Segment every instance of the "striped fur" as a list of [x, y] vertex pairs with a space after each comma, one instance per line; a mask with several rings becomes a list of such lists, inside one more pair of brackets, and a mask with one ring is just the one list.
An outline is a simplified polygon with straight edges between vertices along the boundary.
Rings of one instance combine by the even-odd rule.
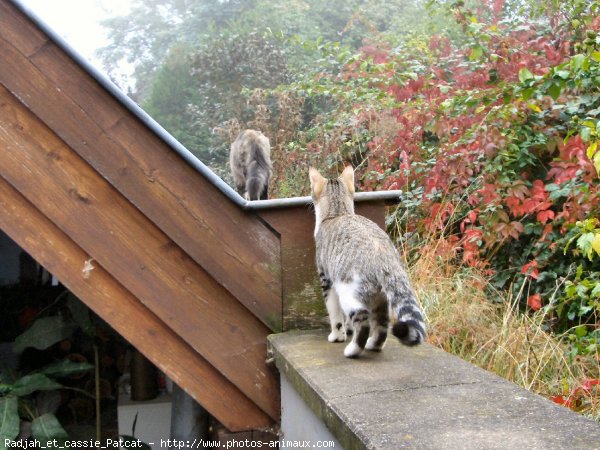
[[424, 318], [396, 249], [387, 234], [372, 221], [354, 213], [353, 197], [354, 191], [354, 175], [351, 167], [347, 167], [338, 179], [324, 179], [316, 169], [311, 168], [309, 174], [316, 219], [315, 227], [316, 263], [331, 324], [331, 332], [328, 337], [329, 342], [343, 342], [352, 330], [352, 339], [343, 352], [346, 357], [356, 357], [365, 349], [376, 351], [381, 350], [387, 338], [391, 310], [396, 319], [391, 331], [404, 345], [415, 345], [423, 342], [426, 336]]
[[270, 146], [269, 139], [259, 131], [251, 130], [245, 130], [240, 133], [232, 144], [230, 154], [230, 166], [232, 174], [238, 193], [243, 196], [248, 200], [262, 200], [268, 198], [268, 186], [270, 178], [272, 174], [272, 166], [270, 158]]

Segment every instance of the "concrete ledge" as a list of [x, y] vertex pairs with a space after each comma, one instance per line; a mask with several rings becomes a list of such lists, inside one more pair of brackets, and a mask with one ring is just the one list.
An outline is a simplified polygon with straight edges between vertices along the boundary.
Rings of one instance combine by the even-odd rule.
[[[351, 360], [343, 356], [344, 344], [327, 343], [325, 331], [294, 331], [269, 336], [269, 346], [284, 382], [282, 386], [291, 385], [310, 410], [326, 427], [344, 449], [393, 449], [404, 448], [427, 449], [600, 449], [600, 425], [550, 401], [428, 344], [410, 348], [402, 346], [394, 339], [389, 339], [382, 353], [365, 352], [359, 359]], [[286, 411], [282, 393], [282, 413], [292, 414], [296, 411]], [[313, 436], [293, 436], [310, 440]], [[286, 432], [282, 419], [283, 440]]]

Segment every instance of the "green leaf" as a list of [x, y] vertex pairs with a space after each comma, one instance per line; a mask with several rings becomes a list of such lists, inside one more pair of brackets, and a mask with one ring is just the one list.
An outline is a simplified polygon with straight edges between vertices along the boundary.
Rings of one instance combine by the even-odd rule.
[[62, 377], [80, 373], [89, 371], [93, 369], [95, 365], [85, 362], [78, 362], [72, 361], [68, 359], [62, 360], [44, 367], [40, 371], [41, 373], [49, 376]]
[[594, 238], [592, 239], [591, 246], [594, 251], [599, 255], [600, 255], [600, 233], [594, 233]]
[[52, 448], [64, 448], [64, 443], [69, 437], [67, 433], [54, 415], [50, 413], [46, 413], [33, 420], [32, 425], [32, 434], [33, 438], [38, 440], [41, 442], [47, 442], [56, 439], [58, 445]]
[[582, 127], [580, 130], [580, 135], [583, 141], [585, 142], [589, 142], [591, 135], [591, 129], [587, 127]]
[[593, 163], [598, 175], [600, 176], [600, 152], [596, 152], [593, 159]]
[[40, 373], [33, 374], [24, 376], [15, 382], [12, 389], [11, 394], [17, 396], [25, 396], [39, 390], [52, 390], [59, 389], [63, 387], [60, 383], [52, 380], [45, 375]]
[[518, 74], [519, 80], [523, 83], [529, 80], [534, 79], [534, 75], [526, 68], [521, 68]]
[[470, 56], [469, 54], [469, 59], [472, 61], [480, 59], [483, 55], [483, 49], [479, 44], [471, 49]]
[[95, 336], [95, 328], [90, 315], [90, 311], [88, 307], [80, 300], [76, 297], [74, 295], [70, 294], [67, 299], [67, 305], [70, 311], [75, 322], [82, 330], [86, 335], [91, 336]]
[[548, 94], [555, 100], [560, 96], [562, 90], [560, 86], [557, 84], [553, 83], [549, 86], [548, 90]]
[[530, 99], [533, 94], [534, 94], [535, 90], [534, 88], [526, 88], [528, 89], [523, 89], [522, 93], [522, 97], [524, 101], [526, 101]]
[[577, 239], [576, 244], [579, 249], [582, 250], [583, 254], [591, 260], [593, 255], [592, 251], [593, 249], [592, 244], [596, 235], [592, 232], [587, 232], [589, 233], [584, 233]]
[[70, 336], [77, 327], [74, 323], [68, 322], [60, 316], [46, 317], [36, 320], [32, 326], [22, 334], [15, 339], [13, 350], [17, 353], [21, 353], [25, 348], [32, 347], [40, 350], [44, 350]]
[[580, 325], [575, 328], [575, 333], [578, 338], [581, 338], [587, 335], [587, 329], [585, 325]]
[[595, 141], [589, 145], [586, 152], [588, 158], [591, 159], [592, 159], [594, 154], [596, 153], [598, 143], [599, 142]]
[[596, 124], [594, 121], [588, 120], [586, 120], [579, 123], [582, 123], [580, 124], [593, 130], [597, 129], [596, 128]]
[[12, 441], [18, 436], [20, 428], [20, 419], [18, 413], [18, 401], [16, 397], [10, 396], [6, 397], [0, 397], [0, 450], [6, 450], [7, 448], [6, 444], [7, 440]]
[[[579, 70], [583, 68], [584, 68], [587, 59], [585, 54], [578, 54], [573, 56], [570, 63], [571, 65], [572, 70]], [[589, 59], [588, 62], [589, 64]]]
[[549, 188], [548, 190], [550, 193], [549, 197], [552, 201], [556, 201], [562, 197], [567, 197], [571, 194], [571, 190], [568, 186], [562, 187], [558, 187], [557, 185], [556, 189], [550, 190]]

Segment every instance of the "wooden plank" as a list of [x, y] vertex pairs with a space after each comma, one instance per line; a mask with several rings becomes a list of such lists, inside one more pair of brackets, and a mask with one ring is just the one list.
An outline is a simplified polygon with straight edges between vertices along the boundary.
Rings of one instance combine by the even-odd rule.
[[[314, 210], [305, 206], [298, 206], [283, 209], [261, 210], [258, 214], [281, 235], [282, 270], [283, 292], [283, 330], [318, 328], [328, 326], [327, 312], [322, 297], [320, 285], [315, 265], [314, 222]], [[385, 230], [385, 205], [382, 200], [372, 202], [362, 202], [355, 204], [356, 212], [376, 222], [381, 228]]]
[[[78, 153], [218, 281], [275, 332], [281, 328], [281, 282], [278, 237], [251, 213], [242, 211], [196, 171], [107, 92], [52, 42], [40, 47], [38, 35], [32, 37], [33, 42], [22, 41], [36, 27], [5, 1], [0, 3], [1, 13], [15, 20], [5, 19], [0, 32], [0, 58], [4, 61], [0, 68], [0, 81], [19, 98], [25, 99], [28, 107]], [[19, 36], [18, 45], [13, 48], [14, 36]], [[18, 29], [12, 26], [13, 22], [20, 24]]]
[[124, 286], [271, 417], [278, 418], [278, 380], [265, 364], [267, 327], [245, 308], [160, 230], [55, 135], [2, 86], [0, 92], [0, 174], [16, 189]]
[[247, 397], [144, 306], [96, 262], [88, 277], [82, 270], [90, 256], [80, 248], [38, 210], [0, 177], [0, 228], [49, 271], [57, 277], [64, 285], [171, 378], [177, 384], [184, 387], [189, 394], [230, 430], [246, 430], [265, 427], [271, 424], [270, 418], [252, 402]]
[[283, 288], [283, 325], [284, 331], [295, 329], [308, 329], [327, 326], [327, 315], [315, 266], [315, 247], [313, 235], [314, 227], [314, 213], [304, 205], [282, 209], [263, 210], [258, 213], [276, 230], [281, 233], [282, 280]]
[[40, 48], [48, 42], [48, 37], [40, 30], [32, 26], [27, 17], [21, 14], [15, 14], [15, 6], [8, 0], [0, 0], [0, 29], [3, 37], [11, 42], [20, 49], [23, 53], [27, 55], [35, 53]]

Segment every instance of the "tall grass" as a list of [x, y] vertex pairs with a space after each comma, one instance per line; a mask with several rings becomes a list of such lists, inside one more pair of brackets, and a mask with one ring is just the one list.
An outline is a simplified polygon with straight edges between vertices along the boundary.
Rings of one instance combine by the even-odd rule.
[[543, 396], [568, 403], [574, 409], [600, 422], [600, 386], [590, 384], [589, 380], [600, 380], [600, 361], [597, 355], [572, 358], [568, 356], [569, 345], [565, 337], [548, 332], [549, 319], [543, 309], [531, 314], [520, 310], [521, 298], [527, 292], [520, 292], [515, 299], [508, 294], [496, 293], [492, 296], [501, 299], [494, 302], [489, 299], [492, 289], [486, 277], [476, 271], [459, 267], [441, 256], [436, 245], [428, 245], [421, 248], [418, 259], [408, 266], [410, 277], [428, 320], [430, 343]]

